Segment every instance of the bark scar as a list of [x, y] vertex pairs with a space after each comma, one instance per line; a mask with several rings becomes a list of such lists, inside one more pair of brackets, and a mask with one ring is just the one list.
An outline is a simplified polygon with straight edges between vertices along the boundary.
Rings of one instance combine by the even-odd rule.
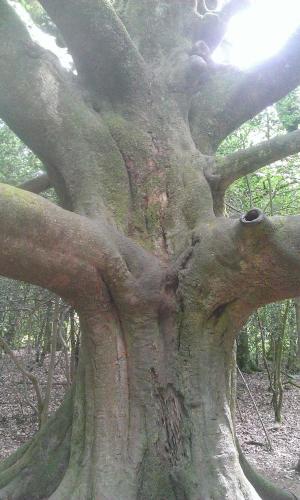
[[158, 402], [158, 410], [160, 418], [160, 421], [163, 427], [165, 435], [164, 450], [171, 465], [176, 465], [183, 460], [187, 460], [190, 456], [190, 433], [186, 424], [188, 415], [187, 411], [184, 404], [184, 397], [174, 388], [173, 384], [169, 383], [164, 387], [160, 386], [158, 382], [158, 377], [154, 368], [150, 370], [154, 387], [154, 393]]

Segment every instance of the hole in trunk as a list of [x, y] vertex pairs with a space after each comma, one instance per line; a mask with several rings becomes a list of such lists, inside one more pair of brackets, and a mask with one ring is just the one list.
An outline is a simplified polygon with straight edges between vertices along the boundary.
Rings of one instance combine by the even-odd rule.
[[250, 224], [248, 223], [255, 224], [260, 223], [264, 218], [264, 214], [260, 209], [254, 208], [253, 208], [240, 217], [240, 221], [245, 224]]

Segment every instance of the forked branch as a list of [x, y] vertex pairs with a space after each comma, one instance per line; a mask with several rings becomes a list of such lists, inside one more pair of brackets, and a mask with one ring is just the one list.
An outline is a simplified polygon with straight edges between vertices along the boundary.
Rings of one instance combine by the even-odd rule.
[[121, 281], [127, 277], [126, 271], [118, 252], [113, 245], [108, 243], [108, 230], [98, 222], [96, 226], [86, 218], [67, 211], [59, 207], [39, 196], [4, 184], [0, 184], [0, 230], [1, 234], [0, 251], [0, 274], [10, 278], [26, 281], [52, 290], [72, 303], [76, 303], [76, 295], [86, 296], [90, 293], [96, 293], [94, 286], [99, 291], [99, 281], [101, 272], [108, 282], [113, 276]]

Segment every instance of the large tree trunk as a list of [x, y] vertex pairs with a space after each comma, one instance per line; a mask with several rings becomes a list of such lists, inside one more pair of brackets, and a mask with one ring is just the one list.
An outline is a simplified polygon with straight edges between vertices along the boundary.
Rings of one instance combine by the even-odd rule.
[[[212, 63], [209, 52], [221, 41], [228, 19], [242, 2], [228, 1], [219, 14], [220, 20], [209, 31], [205, 21], [216, 16], [199, 17], [193, 0], [156, 1], [52, 0], [40, 1], [62, 33], [74, 59], [78, 75], [66, 75], [53, 56], [33, 42], [7, 0], [0, 0], [0, 115], [43, 161], [64, 209], [23, 190], [41, 190], [40, 182], [28, 183], [20, 190], [0, 184], [0, 228], [2, 235], [0, 272], [7, 276], [35, 283], [56, 292], [74, 307], [81, 318], [82, 342], [75, 386], [61, 409], [26, 446], [0, 465], [0, 499], [156, 500], [291, 499], [293, 495], [282, 493], [256, 476], [237, 449], [233, 422], [234, 394], [234, 340], [245, 319], [261, 304], [300, 294], [299, 218], [267, 218], [255, 208], [236, 221], [221, 216], [226, 187], [237, 178], [300, 149], [300, 132], [296, 131], [221, 160], [213, 156], [218, 144], [238, 125], [286, 93], [300, 81], [300, 69], [297, 43], [289, 43], [269, 65], [267, 76], [262, 78], [263, 66], [247, 74]], [[198, 54], [204, 42], [205, 54]]]
[[[234, 369], [232, 354], [233, 334], [224, 339], [217, 327], [215, 333], [196, 313], [183, 314], [179, 328], [172, 313], [160, 318], [151, 306], [147, 311], [118, 316], [115, 310], [82, 312], [83, 342], [73, 403], [73, 416], [71, 429], [65, 437], [60, 426], [56, 429], [49, 427], [51, 434], [43, 442], [45, 456], [35, 452], [29, 454], [26, 450], [13, 466], [18, 472], [16, 478], [1, 490], [1, 499], [43, 498], [50, 495], [51, 499], [71, 498], [80, 500], [84, 498], [129, 500], [136, 499], [188, 499], [259, 498], [242, 472], [236, 448], [231, 410], [232, 373]], [[35, 472], [39, 466], [45, 472], [50, 466], [47, 448], [59, 445], [60, 454], [64, 448], [63, 460], [58, 456], [56, 465], [57, 479], [49, 474], [42, 475]], [[69, 463], [65, 458], [70, 451]], [[63, 473], [63, 479], [57, 484]]]
[[[82, 329], [82, 344], [75, 388], [64, 406], [42, 431], [26, 446], [2, 464], [0, 471], [0, 500], [53, 499], [161, 500], [168, 499], [204, 500], [277, 498], [283, 500], [293, 497], [265, 486], [265, 494], [260, 496], [245, 476], [241, 467], [235, 441], [233, 414], [235, 360], [233, 354], [233, 345], [236, 332], [229, 310], [208, 320], [190, 303], [185, 306], [182, 297], [179, 305], [176, 296], [177, 284], [167, 283], [168, 296], [161, 299], [161, 304], [149, 299], [127, 304], [127, 310], [119, 312], [108, 295], [106, 304], [100, 308], [91, 305], [80, 312]], [[149, 281], [149, 291], [158, 285]]]

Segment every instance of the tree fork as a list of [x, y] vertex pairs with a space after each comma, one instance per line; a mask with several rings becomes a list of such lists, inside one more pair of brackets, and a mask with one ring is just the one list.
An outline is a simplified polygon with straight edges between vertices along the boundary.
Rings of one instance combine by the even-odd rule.
[[52, 186], [51, 182], [47, 174], [45, 173], [41, 173], [31, 179], [26, 181], [22, 184], [18, 186], [19, 188], [33, 193], [38, 194], [47, 190]]

